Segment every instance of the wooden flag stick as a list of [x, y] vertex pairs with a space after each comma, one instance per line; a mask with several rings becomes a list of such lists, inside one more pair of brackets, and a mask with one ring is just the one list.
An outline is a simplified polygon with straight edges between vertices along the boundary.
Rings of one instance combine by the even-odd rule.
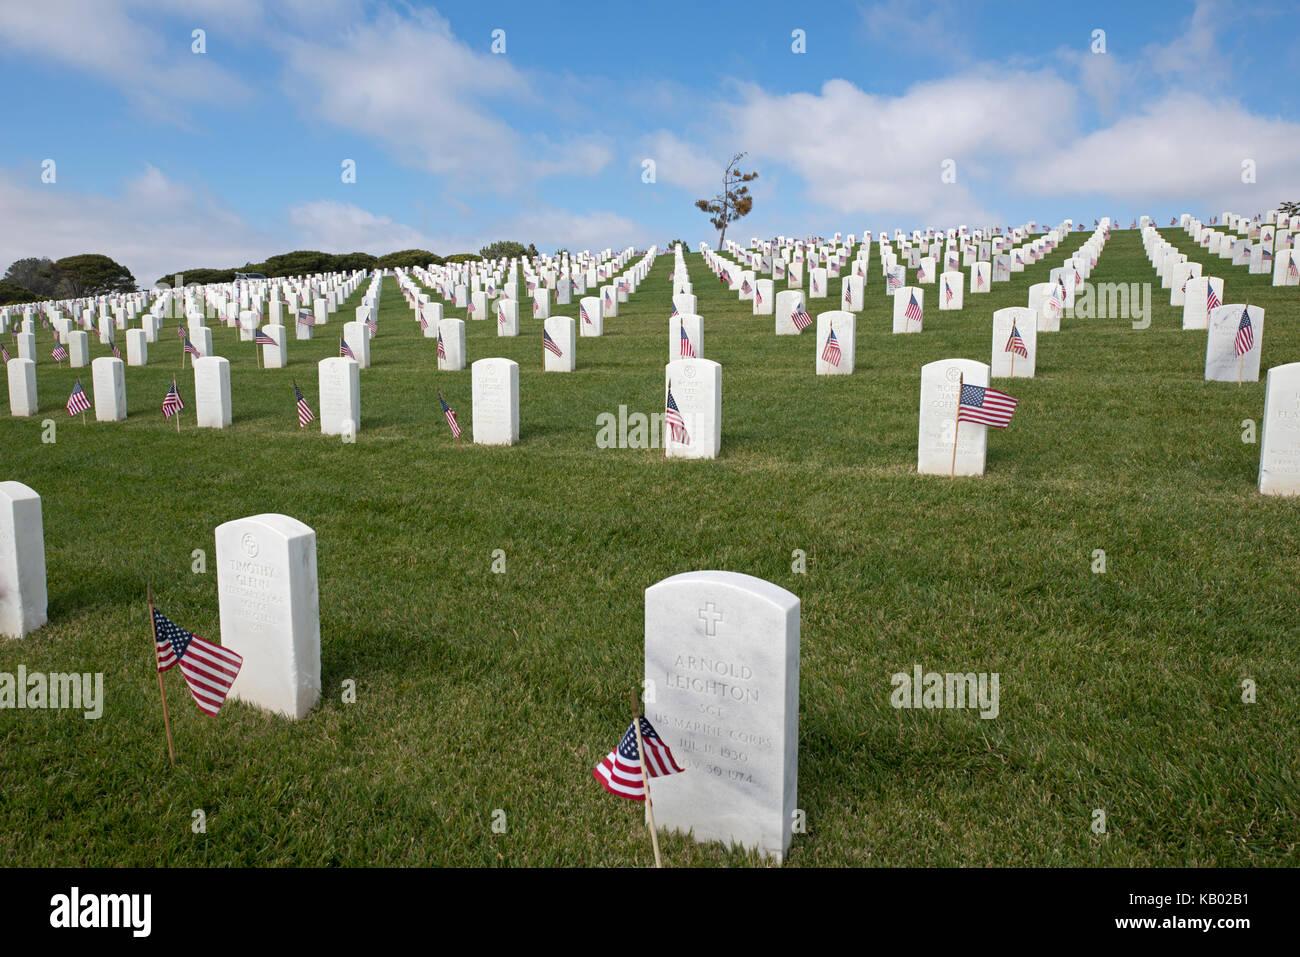
[[[1244, 365], [1244, 357], [1245, 353], [1243, 352], [1239, 357], [1239, 371], [1238, 382], [1239, 388], [1242, 384]], [[1248, 299], [1244, 310], [1248, 316], [1249, 301]]]
[[661, 429], [661, 465], [666, 461], [666, 447], [668, 443], [670, 432], [670, 427], [667, 418], [667, 398], [671, 391], [671, 381], [669, 380], [666, 386], [664, 405], [664, 412]]
[[163, 680], [161, 671], [157, 670], [157, 634], [151, 590], [151, 585], [147, 585], [147, 592], [151, 625], [154, 641], [154, 662], [157, 675], [164, 718], [170, 760], [173, 768], [175, 764], [174, 749], [167, 702]]
[[957, 452], [957, 444], [960, 421], [960, 412], [962, 384], [964, 380], [964, 372], [959, 375], [957, 416], [954, 423], [954, 438], [950, 478], [955, 478], [955, 460]]
[[640, 727], [641, 711], [635, 690], [630, 693], [633, 709], [633, 724], [635, 729], [645, 794], [645, 804], [647, 823], [651, 836], [656, 868], [662, 867], [657, 835], [657, 830], [654, 819], [645, 751]]

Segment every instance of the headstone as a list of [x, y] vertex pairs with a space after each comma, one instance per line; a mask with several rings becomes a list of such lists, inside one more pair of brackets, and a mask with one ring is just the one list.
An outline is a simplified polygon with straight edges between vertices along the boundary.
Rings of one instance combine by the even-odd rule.
[[36, 343], [35, 334], [31, 332], [21, 332], [17, 338], [17, 348], [18, 346], [17, 358], [36, 362]]
[[798, 335], [801, 331], [794, 321], [794, 316], [805, 310], [805, 303], [802, 291], [796, 290], [783, 290], [776, 295], [775, 314], [775, 335]]
[[576, 366], [576, 336], [575, 321], [572, 317], [552, 316], [543, 321], [544, 335], [549, 337], [559, 356], [544, 344], [543, 353], [543, 371], [548, 372], [573, 372]]
[[215, 356], [196, 359], [193, 365], [194, 373], [195, 414], [198, 428], [221, 429], [229, 427], [232, 422], [232, 411], [230, 381], [230, 362], [224, 357]]
[[817, 375], [852, 375], [855, 363], [856, 319], [853, 313], [841, 309], [819, 313], [817, 320], [815, 370]]
[[25, 485], [16, 481], [0, 481], [0, 638], [21, 638], [47, 623], [46, 571], [41, 500], [38, 494]]
[[38, 409], [35, 361], [29, 359], [13, 358], [6, 364], [11, 415], [17, 417], [34, 416]]
[[697, 304], [697, 298], [694, 294], [686, 293], [675, 293], [672, 297], [672, 304], [679, 314], [698, 314]]
[[[1242, 382], [1258, 382], [1262, 347], [1264, 308], [1254, 305], [1247, 307], [1240, 303], [1220, 306], [1211, 312], [1207, 337], [1205, 381]], [[1237, 355], [1236, 343], [1240, 334], [1249, 339], [1249, 347], [1241, 356]], [[1244, 312], [1249, 312], [1250, 330], [1243, 334], [1240, 329]]]
[[1052, 294], [1058, 287], [1052, 283], [1038, 283], [1030, 286], [1028, 292], [1028, 308], [1034, 311], [1037, 318], [1035, 324], [1038, 331], [1055, 332], [1060, 331], [1060, 320], [1064, 302], [1058, 298], [1053, 298]]
[[580, 300], [579, 320], [578, 325], [579, 334], [584, 337], [600, 337], [603, 333], [603, 301], [601, 297], [585, 297]]
[[1273, 367], [1267, 371], [1264, 415], [1260, 432], [1260, 460], [1258, 478], [1259, 491], [1263, 494], [1287, 496], [1300, 495], [1300, 361]]
[[144, 329], [131, 329], [126, 331], [127, 353], [127, 365], [132, 366], [147, 366], [148, 348], [146, 335]]
[[1213, 289], [1215, 298], [1221, 303], [1223, 295], [1224, 281], [1221, 277], [1201, 276], [1188, 279], [1184, 297], [1182, 319], [1182, 329], [1208, 329], [1208, 316], [1209, 290]]
[[[923, 366], [921, 372], [918, 450], [918, 474], [979, 475], [984, 473], [988, 425], [965, 422], [957, 429], [956, 418], [959, 400], [959, 384], [989, 387], [989, 366], [974, 360], [953, 358], [934, 361]], [[954, 465], [954, 438], [957, 446]]]
[[445, 358], [438, 360], [438, 368], [443, 371], [460, 371], [464, 369], [466, 364], [466, 328], [464, 320], [453, 318], [443, 318], [439, 324], [439, 333], [443, 341]]
[[192, 344], [198, 349], [202, 356], [211, 356], [215, 355], [212, 331], [209, 327], [204, 326], [195, 330], [195, 334], [192, 338]]
[[957, 271], [943, 272], [939, 279], [938, 300], [940, 310], [959, 310], [963, 309], [964, 293], [964, 275]]
[[[293, 719], [304, 719], [318, 703], [321, 693], [321, 668], [316, 533], [300, 521], [281, 514], [261, 514], [224, 523], [215, 529], [221, 645], [243, 656], [243, 663], [230, 691], [230, 697]], [[351, 360], [327, 359], [353, 364]]]
[[443, 305], [439, 303], [430, 301], [421, 305], [421, 311], [424, 321], [423, 335], [427, 338], [436, 339], [438, 335], [439, 325], [443, 318]]
[[[993, 378], [1018, 377], [1032, 378], [1035, 374], [1037, 347], [1037, 315], [1033, 309], [1026, 307], [1008, 307], [993, 312], [991, 374]], [[1027, 352], [1026, 357], [1017, 353], [1017, 346]], [[1013, 328], [1016, 334], [1016, 340], [1012, 339]]]
[[366, 369], [370, 367], [370, 342], [369, 329], [364, 322], [351, 321], [344, 324], [344, 340], [351, 352], [360, 369]]
[[675, 431], [666, 415], [661, 438], [665, 456], [679, 458], [716, 458], [720, 451], [721, 439], [721, 364], [707, 359], [687, 359], [670, 361], [666, 368], [666, 395], [671, 395], [682, 421], [681, 428]]
[[650, 790], [657, 824], [670, 831], [692, 832], [696, 840], [740, 845], [781, 862], [788, 851], [797, 814], [800, 598], [766, 580], [726, 571], [699, 571], [676, 575], [656, 583], [645, 591], [645, 659], [646, 715], [685, 771], [652, 779]]
[[503, 358], [486, 358], [475, 361], [471, 366], [472, 386], [472, 418], [474, 443], [489, 445], [516, 445], [519, 440], [519, 367], [514, 361]]
[[499, 300], [495, 306], [495, 323], [498, 336], [515, 337], [519, 335], [518, 302], [513, 300]]
[[860, 312], [864, 305], [864, 277], [849, 274], [841, 279], [840, 301], [842, 310], [852, 312]]
[[261, 332], [275, 340], [275, 345], [264, 345], [260, 347], [263, 351], [263, 363], [265, 368], [271, 369], [284, 368], [287, 364], [287, 331], [284, 326], [274, 325], [267, 325], [262, 327]]
[[[757, 279], [754, 284], [755, 288], [752, 309], [752, 315], [772, 315], [776, 296], [774, 281], [770, 279]], [[679, 312], [696, 313], [695, 296], [690, 296], [690, 309], [683, 311], [679, 305]], [[678, 298], [687, 298], [674, 296], [674, 303], [676, 306]]]
[[320, 426], [322, 434], [354, 436], [359, 432], [360, 412], [359, 363], [344, 357], [332, 357], [319, 361], [318, 366], [318, 378], [320, 401]]
[[669, 362], [683, 358], [703, 358], [702, 339], [702, 316], [686, 314], [669, 317]]
[[81, 330], [72, 330], [67, 337], [67, 350], [69, 354], [69, 364], [71, 368], [83, 368], [88, 366], [90, 362], [87, 333]]
[[829, 294], [827, 269], [818, 267], [809, 270], [810, 282], [809, 298], [826, 298]]
[[921, 333], [923, 324], [924, 291], [916, 287], [904, 286], [896, 291], [893, 300], [893, 332], [897, 334], [910, 333]]
[[972, 268], [970, 280], [970, 293], [975, 294], [982, 294], [990, 292], [992, 268], [990, 262], [981, 261], [974, 264]]
[[112, 357], [101, 357], [93, 360], [92, 369], [95, 415], [97, 422], [124, 421], [127, 414], [124, 375], [125, 364], [122, 360]]

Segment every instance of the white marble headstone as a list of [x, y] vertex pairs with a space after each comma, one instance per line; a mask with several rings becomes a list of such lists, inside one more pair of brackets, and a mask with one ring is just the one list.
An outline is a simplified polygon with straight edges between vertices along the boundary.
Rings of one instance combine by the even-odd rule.
[[47, 622], [46, 572], [41, 499], [32, 489], [16, 481], [0, 481], [0, 638], [20, 638], [40, 628]]
[[671, 360], [666, 367], [665, 380], [684, 423], [685, 433], [675, 437], [670, 424], [665, 418], [661, 439], [666, 457], [689, 458], [716, 458], [720, 451], [721, 439], [721, 364], [707, 359], [688, 359]]
[[921, 372], [918, 450], [918, 473], [949, 475], [953, 467], [954, 437], [957, 442], [954, 475], [982, 475], [984, 471], [988, 425], [963, 422], [955, 433], [960, 384], [989, 387], [990, 366], [973, 360], [955, 358], [934, 361], [923, 366]]
[[[1035, 311], [1027, 307], [1008, 307], [993, 312], [991, 374], [993, 378], [1017, 377], [1032, 378], [1035, 374], [1037, 349], [1037, 317]], [[1012, 336], [1013, 327], [1018, 334], [1019, 338], [1028, 356], [1021, 356], [1013, 349]]]
[[124, 374], [125, 366], [123, 361], [114, 357], [101, 357], [93, 360], [92, 369], [95, 415], [97, 422], [124, 421], [127, 415]]
[[10, 414], [16, 417], [24, 417], [36, 415], [38, 410], [36, 369], [34, 360], [14, 357], [7, 363], [6, 368], [9, 394]]
[[230, 382], [230, 363], [226, 358], [214, 356], [197, 359], [193, 364], [194, 374], [195, 413], [198, 428], [221, 429], [229, 427], [232, 422], [232, 412]]
[[503, 358], [484, 358], [476, 361], [471, 365], [473, 442], [477, 444], [496, 445], [516, 445], [519, 439], [519, 366], [514, 361]]
[[320, 413], [319, 418], [321, 433], [327, 435], [356, 436], [360, 427], [360, 367], [356, 361], [343, 357], [331, 357], [318, 362], [318, 381], [320, 400]]
[[667, 830], [693, 834], [696, 840], [740, 845], [781, 862], [789, 850], [797, 811], [800, 625], [800, 598], [765, 580], [731, 571], [698, 571], [676, 575], [656, 583], [645, 591], [645, 709], [647, 717], [684, 771], [650, 780], [656, 823]]
[[816, 323], [817, 333], [815, 344], [815, 371], [817, 375], [849, 375], [854, 371], [856, 347], [856, 318], [853, 313], [843, 310], [833, 310], [818, 314]]
[[[1209, 321], [1205, 369], [1205, 381], [1242, 382], [1257, 382], [1259, 377], [1263, 332], [1264, 311], [1262, 307], [1238, 303], [1221, 306], [1212, 311]], [[1236, 352], [1236, 343], [1243, 314], [1248, 310], [1250, 319], [1250, 348], [1239, 357]]]
[[300, 521], [281, 514], [261, 514], [224, 523], [215, 529], [221, 644], [244, 657], [240, 671], [229, 696], [293, 719], [304, 719], [318, 703], [321, 693], [321, 663], [316, 541], [315, 532]]
[[548, 336], [560, 352], [558, 356], [545, 346], [543, 339], [543, 368], [545, 372], [572, 372], [576, 367], [576, 325], [573, 317], [553, 316], [543, 321], [544, 334]]
[[1268, 370], [1266, 378], [1265, 407], [1260, 433], [1260, 458], [1258, 478], [1259, 491], [1264, 494], [1288, 496], [1300, 495], [1300, 361], [1274, 367]]

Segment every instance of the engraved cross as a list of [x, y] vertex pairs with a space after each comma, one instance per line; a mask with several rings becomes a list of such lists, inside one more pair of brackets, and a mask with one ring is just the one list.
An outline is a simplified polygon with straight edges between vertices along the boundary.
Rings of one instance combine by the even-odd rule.
[[705, 607], [699, 611], [698, 617], [705, 622], [705, 630], [706, 636], [716, 636], [716, 623], [722, 620], [723, 616], [722, 613], [718, 612], [713, 602], [706, 602]]

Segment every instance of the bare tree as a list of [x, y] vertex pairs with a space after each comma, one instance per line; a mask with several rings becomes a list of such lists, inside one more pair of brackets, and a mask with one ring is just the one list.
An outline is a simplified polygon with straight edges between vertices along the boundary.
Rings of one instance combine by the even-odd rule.
[[748, 186], [742, 185], [758, 178], [758, 172], [743, 173], [739, 168], [738, 163], [747, 153], [741, 152], [733, 156], [724, 170], [723, 191], [712, 199], [701, 199], [696, 201], [695, 207], [711, 215], [711, 224], [720, 230], [718, 248], [723, 247], [727, 225], [750, 213], [754, 199], [750, 196]]
[[1300, 202], [1292, 201], [1282, 202], [1279, 206], [1279, 213], [1289, 216], [1295, 216], [1300, 215]]

